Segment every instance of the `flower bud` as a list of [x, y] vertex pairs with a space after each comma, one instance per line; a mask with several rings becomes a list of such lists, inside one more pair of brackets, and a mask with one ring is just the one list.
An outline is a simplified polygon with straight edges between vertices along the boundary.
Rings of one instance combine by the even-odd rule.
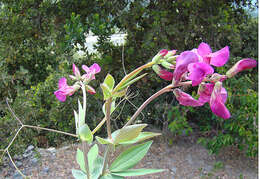
[[167, 69], [173, 69], [176, 67], [174, 65], [166, 61], [164, 61], [160, 64]]
[[81, 77], [80, 72], [78, 68], [74, 63], [73, 66], [73, 72], [76, 78], [79, 79], [80, 79], [80, 75]]
[[163, 57], [166, 59], [174, 55], [175, 55], [177, 50], [170, 50], [172, 51], [168, 51], [168, 53]]
[[243, 59], [239, 61], [230, 69], [226, 72], [226, 76], [229, 78], [233, 77], [234, 76], [238, 73], [244, 70], [249, 69], [256, 67], [257, 63], [256, 60], [251, 59], [247, 58], [248, 59]]
[[160, 61], [163, 55], [159, 53], [153, 57], [152, 62], [154, 62], [156, 64]]
[[92, 95], [96, 93], [95, 89], [92, 87], [88, 85], [86, 85], [86, 89], [88, 93], [92, 94]]
[[178, 56], [179, 55], [174, 55], [176, 56], [171, 56], [165, 59], [167, 62], [174, 64], [176, 64], [176, 60]]
[[228, 77], [226, 75], [222, 75], [217, 73], [216, 73], [212, 74], [212, 76], [210, 77], [210, 81], [215, 83], [215, 82], [219, 81], [222, 82]]
[[173, 79], [173, 73], [168, 71], [164, 69], [158, 65], [153, 65], [152, 68], [159, 77], [165, 80], [170, 81]]

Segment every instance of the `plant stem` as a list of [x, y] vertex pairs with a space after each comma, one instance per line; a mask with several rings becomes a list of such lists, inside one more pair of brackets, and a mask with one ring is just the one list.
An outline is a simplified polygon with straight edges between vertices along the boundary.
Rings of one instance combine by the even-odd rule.
[[108, 138], [112, 140], [111, 131], [110, 117], [110, 113], [111, 109], [112, 98], [109, 98], [106, 102], [105, 104], [106, 108], [106, 117], [107, 131]]
[[83, 82], [81, 82], [81, 87], [83, 94], [83, 105], [84, 117], [85, 121], [86, 119], [85, 120], [86, 115], [85, 117], [86, 111], [86, 91], [85, 86]]
[[53, 132], [62, 134], [67, 135], [74, 137], [79, 137], [77, 135], [65, 132], [56, 130], [54, 129], [45, 128], [37, 126], [27, 125], [23, 125], [23, 127], [33, 128], [36, 129], [45, 130]]
[[87, 175], [87, 179], [90, 179], [90, 174], [88, 160], [87, 156], [88, 150], [88, 145], [86, 141], [82, 141], [82, 146], [83, 150], [84, 158], [85, 167]]
[[111, 145], [113, 144], [107, 144], [106, 149], [104, 156], [104, 160], [102, 174], [103, 176], [105, 174], [106, 170], [110, 155], [110, 152], [113, 146]]
[[172, 84], [171, 84], [165, 87], [154, 94], [150, 97], [142, 104], [131, 118], [124, 126], [125, 127], [131, 124], [137, 117], [146, 106], [152, 101], [159, 96], [167, 92], [169, 92], [173, 90], [171, 89], [177, 87], [181, 86], [190, 85], [193, 83], [190, 81], [185, 82], [177, 83], [179, 84], [175, 86]]

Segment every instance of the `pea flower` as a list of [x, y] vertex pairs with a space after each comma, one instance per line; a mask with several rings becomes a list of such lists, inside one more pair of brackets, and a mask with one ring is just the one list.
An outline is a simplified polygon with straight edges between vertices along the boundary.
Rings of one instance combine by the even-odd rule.
[[69, 86], [67, 83], [67, 79], [64, 77], [59, 80], [58, 85], [59, 89], [58, 90], [54, 92], [54, 94], [59, 101], [64, 102], [66, 101], [66, 97], [69, 96], [70, 96], [81, 87], [79, 85]]
[[80, 72], [77, 66], [73, 63], [73, 67], [72, 67], [74, 75], [73, 77], [73, 75], [69, 75], [70, 78], [74, 80], [79, 80], [81, 76], [80, 73]]
[[90, 80], [88, 81], [95, 79], [95, 74], [99, 73], [101, 70], [100, 66], [96, 63], [95, 63], [89, 67], [85, 66], [87, 65], [82, 65], [83, 70], [85, 70], [86, 74], [82, 75], [82, 78], [85, 80]]
[[177, 90], [176, 88], [173, 92], [175, 95], [177, 100], [178, 100], [181, 105], [187, 106], [191, 106], [195, 107], [197, 106], [201, 106], [205, 103], [203, 103], [195, 99], [190, 95], [177, 88]]
[[175, 89], [174, 92], [175, 95], [180, 104], [186, 106], [191, 106], [195, 107], [198, 106], [202, 106], [207, 102], [208, 102], [213, 113], [218, 116], [224, 119], [230, 118], [230, 114], [228, 110], [224, 105], [227, 99], [227, 93], [226, 89], [222, 87], [222, 82], [216, 82], [215, 84], [213, 83], [204, 83], [200, 84], [198, 91], [198, 93], [200, 96], [198, 100], [195, 99], [190, 95], [184, 92], [179, 89]]
[[152, 68], [159, 77], [165, 80], [170, 81], [173, 79], [173, 73], [168, 71], [164, 69], [160, 66], [156, 64], [157, 65], [153, 65]]
[[212, 51], [210, 47], [207, 43], [201, 42], [198, 48], [193, 50], [199, 57], [199, 61], [202, 61], [206, 63], [217, 67], [221, 67], [222, 66], [228, 61], [229, 57], [229, 47], [227, 46], [216, 52], [212, 53]]
[[249, 69], [256, 67], [257, 64], [256, 60], [255, 60], [248, 58], [247, 59], [243, 59], [239, 61], [230, 69], [226, 72], [226, 76], [229, 78], [230, 78], [234, 76], [238, 73], [244, 70]]
[[213, 91], [211, 95], [210, 102], [209, 101], [210, 107], [211, 109], [214, 114], [224, 119], [226, 119], [230, 118], [230, 113], [226, 107], [225, 104], [227, 98], [227, 94], [226, 89], [224, 92], [222, 86], [222, 82], [217, 82], [214, 87]]
[[175, 82], [181, 81], [180, 80], [181, 78], [184, 73], [188, 71], [188, 66], [191, 62], [192, 63], [198, 62], [198, 57], [195, 52], [189, 51], [185, 51], [181, 53], [176, 59], [176, 67], [173, 75]]
[[195, 63], [190, 63], [188, 66], [188, 70], [190, 73], [188, 77], [191, 81], [192, 79], [192, 86], [196, 86], [200, 84], [205, 77], [210, 74], [212, 74], [214, 73], [214, 69], [209, 65], [203, 62], [199, 62]]

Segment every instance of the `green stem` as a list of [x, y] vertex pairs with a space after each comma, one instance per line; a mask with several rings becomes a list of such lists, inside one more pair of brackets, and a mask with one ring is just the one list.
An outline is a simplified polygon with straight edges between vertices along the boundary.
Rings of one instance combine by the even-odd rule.
[[106, 149], [104, 156], [104, 160], [102, 174], [103, 176], [105, 174], [109, 159], [111, 150], [113, 146], [112, 144], [107, 144]]
[[183, 82], [179, 83], [175, 86], [172, 84], [169, 85], [160, 90], [147, 99], [138, 109], [135, 113], [131, 118], [124, 126], [125, 127], [131, 124], [137, 117], [146, 106], [152, 101], [159, 96], [167, 92], [173, 91], [172, 90], [173, 88], [181, 86], [190, 85], [193, 83], [190, 81], [186, 81], [188, 82]]
[[83, 150], [84, 158], [85, 167], [87, 175], [87, 179], [91, 179], [90, 176], [89, 166], [88, 161], [87, 155], [88, 151], [88, 145], [86, 141], [82, 141], [82, 146]]
[[105, 104], [106, 108], [106, 117], [107, 131], [108, 138], [112, 140], [111, 131], [110, 116], [111, 108], [112, 98], [109, 98], [106, 102]]

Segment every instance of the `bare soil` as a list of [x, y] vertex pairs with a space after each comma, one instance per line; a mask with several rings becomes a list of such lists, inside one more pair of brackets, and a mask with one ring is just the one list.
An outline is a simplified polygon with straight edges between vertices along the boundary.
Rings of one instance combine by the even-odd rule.
[[[166, 138], [161, 136], [154, 139], [153, 144], [145, 158], [135, 167], [138, 168], [156, 168], [165, 169], [165, 172], [154, 175], [148, 175], [134, 178], [150, 179], [156, 178], [157, 179], [205, 179], [211, 178], [226, 179], [238, 179], [242, 178], [247, 179], [258, 179], [258, 158], [249, 158], [235, 148], [233, 147], [229, 147], [222, 150], [219, 155], [209, 155], [207, 150], [196, 142], [197, 137], [194, 135], [192, 136], [181, 137], [170, 146], [169, 146]], [[72, 179], [73, 177], [71, 173], [72, 168], [77, 169], [79, 168], [75, 159], [78, 144], [73, 144], [68, 146], [57, 149], [55, 156], [51, 153], [42, 155], [40, 159], [40, 164], [32, 168], [30, 173], [32, 178], [53, 179]], [[42, 172], [47, 169], [49, 169], [45, 172]], [[133, 178], [135, 177], [128, 177]]]

